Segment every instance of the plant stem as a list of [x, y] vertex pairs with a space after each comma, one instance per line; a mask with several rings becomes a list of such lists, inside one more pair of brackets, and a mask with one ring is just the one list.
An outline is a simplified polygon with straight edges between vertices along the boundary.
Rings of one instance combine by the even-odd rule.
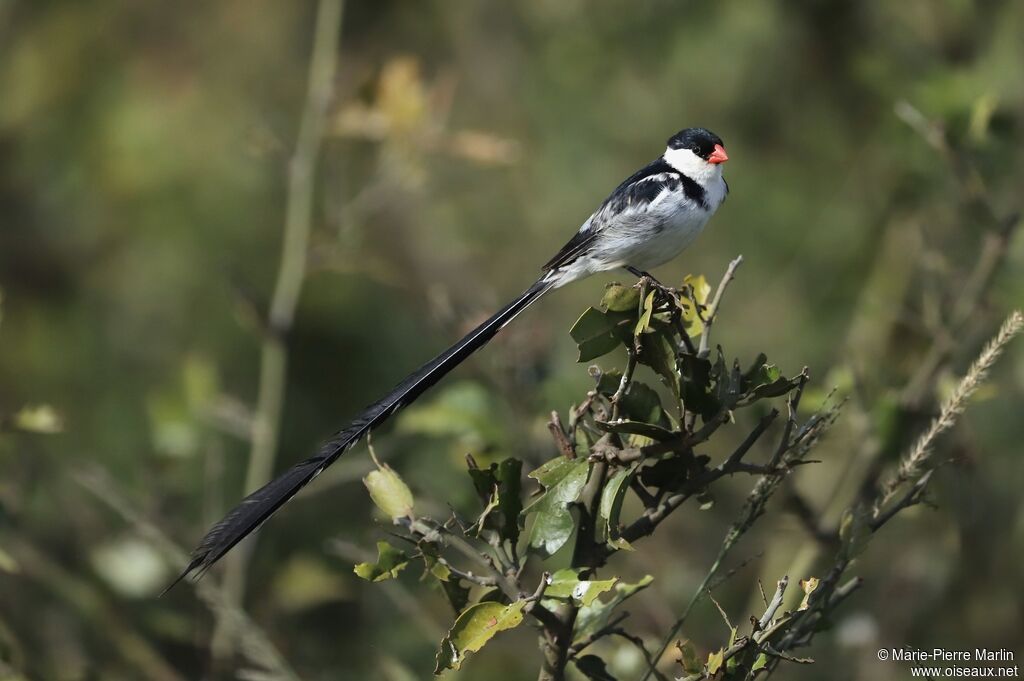
[[[289, 161], [283, 243], [279, 268], [261, 348], [258, 400], [253, 419], [248, 467], [245, 482], [246, 494], [257, 488], [271, 476], [277, 447], [287, 371], [285, 340], [291, 328], [306, 272], [309, 236], [311, 231], [315, 176], [328, 109], [333, 93], [343, 0], [321, 0], [318, 6], [308, 78], [307, 97], [300, 121], [294, 153]], [[242, 602], [246, 583], [246, 567], [255, 545], [255, 534], [226, 557], [223, 588], [229, 604], [236, 607]], [[223, 659], [231, 655], [236, 637], [226, 618], [219, 618], [212, 643], [215, 658]]]

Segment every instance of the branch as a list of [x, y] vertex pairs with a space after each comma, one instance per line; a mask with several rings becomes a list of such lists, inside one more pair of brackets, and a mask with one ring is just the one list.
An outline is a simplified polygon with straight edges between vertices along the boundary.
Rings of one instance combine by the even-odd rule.
[[495, 583], [508, 598], [513, 601], [520, 599], [522, 595], [520, 587], [498, 568], [491, 556], [485, 552], [479, 550], [461, 536], [442, 525], [422, 519], [400, 519], [399, 521], [412, 535], [431, 541], [440, 541], [446, 543], [465, 557], [483, 567], [491, 576]]
[[570, 657], [574, 657], [601, 638], [617, 633], [622, 630], [617, 627], [624, 620], [629, 617], [629, 612], [623, 612], [612, 618], [604, 627], [595, 631], [588, 636], [572, 644], [570, 648]]
[[[692, 496], [707, 488], [710, 484], [724, 476], [739, 472], [765, 474], [780, 474], [786, 472], [788, 468], [770, 468], [746, 464], [742, 460], [753, 445], [767, 429], [778, 414], [778, 410], [773, 410], [765, 415], [732, 454], [721, 464], [715, 468], [707, 469], [689, 481], [676, 493], [667, 497], [654, 507], [648, 509], [635, 521], [622, 532], [621, 536], [630, 543], [650, 534], [676, 509]], [[611, 550], [605, 547], [606, 555], [610, 555]]]
[[558, 411], [552, 411], [550, 420], [547, 425], [548, 429], [552, 436], [559, 450], [565, 458], [572, 459], [576, 458], [576, 454], [574, 446], [563, 428]]
[[776, 612], [783, 602], [784, 595], [788, 585], [788, 576], [785, 576], [777, 582], [777, 589], [772, 599], [769, 603], [763, 615], [758, 621], [758, 630], [764, 630], [774, 617]]

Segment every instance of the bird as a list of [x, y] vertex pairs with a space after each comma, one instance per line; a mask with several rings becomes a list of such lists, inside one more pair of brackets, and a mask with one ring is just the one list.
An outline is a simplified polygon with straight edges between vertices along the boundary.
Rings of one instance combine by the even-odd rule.
[[201, 576], [239, 542], [254, 531], [305, 486], [363, 438], [417, 398], [494, 337], [505, 326], [546, 293], [596, 273], [623, 268], [638, 276], [673, 259], [694, 241], [729, 193], [722, 166], [729, 158], [721, 138], [705, 128], [685, 128], [668, 139], [662, 155], [627, 178], [595, 210], [566, 244], [541, 269], [541, 276], [520, 295], [449, 348], [406, 377], [382, 398], [367, 406], [347, 427], [334, 433], [313, 456], [297, 464], [252, 493], [209, 530], [193, 552], [186, 568], [166, 590], [193, 573]]

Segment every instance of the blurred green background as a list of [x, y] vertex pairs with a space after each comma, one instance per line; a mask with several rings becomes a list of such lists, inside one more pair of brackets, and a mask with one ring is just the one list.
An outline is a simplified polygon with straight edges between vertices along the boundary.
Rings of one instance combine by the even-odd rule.
[[[972, 193], [982, 180], [998, 217], [1021, 209], [1024, 171], [1024, 3], [1007, 0], [624, 2], [393, 2], [347, 2], [337, 52], [337, 76], [317, 178], [308, 275], [287, 346], [289, 363], [277, 470], [306, 456], [318, 442], [404, 375], [521, 290], [619, 180], [660, 153], [668, 136], [687, 125], [709, 126], [727, 142], [730, 197], [694, 248], [657, 272], [666, 281], [701, 272], [714, 282], [735, 254], [747, 259], [730, 291], [714, 340], [745, 361], [761, 350], [789, 374], [809, 365], [818, 398], [835, 384], [851, 402], [797, 487], [820, 508], [851, 492], [842, 485], [884, 430], [887, 411], [940, 328], [995, 223]], [[450, 617], [442, 598], [409, 574], [385, 588], [359, 581], [350, 569], [385, 531], [359, 481], [369, 462], [362, 445], [264, 528], [249, 566], [243, 605], [265, 646], [233, 652], [212, 644], [215, 617], [188, 586], [154, 599], [178, 568], [158, 534], [186, 549], [244, 492], [249, 414], [256, 398], [260, 347], [257, 319], [270, 299], [280, 256], [288, 163], [304, 101], [316, 3], [249, 1], [154, 3], [0, 0], [0, 558], [0, 679], [227, 679], [277, 652], [300, 679], [425, 679]], [[1010, 648], [1024, 656], [1024, 466], [1020, 417], [1024, 402], [1024, 347], [1018, 342], [936, 455], [954, 459], [933, 484], [936, 509], [919, 508], [890, 524], [852, 571], [868, 580], [809, 651], [814, 666], [782, 668], [782, 678], [906, 679], [907, 666], [876, 661], [877, 647]], [[582, 399], [591, 382], [566, 332], [584, 306], [596, 302], [612, 273], [550, 295], [377, 437], [374, 444], [437, 514], [475, 504], [462, 457], [522, 456], [530, 468], [555, 454], [544, 425], [549, 413]], [[699, 582], [750, 483], [739, 479], [711, 511], [688, 510], [614, 569], [626, 576], [654, 573], [656, 584], [631, 605], [633, 629], [652, 640], [665, 632]], [[752, 561], [717, 592], [736, 622], [756, 610], [756, 582], [814, 573], [808, 536], [779, 502], [738, 551]], [[1008, 311], [1024, 299], [1024, 239], [1007, 243], [1005, 258], [936, 383], [942, 396]], [[539, 664], [533, 633], [526, 629], [500, 637], [453, 678], [533, 679]], [[713, 606], [704, 603], [683, 632], [705, 652], [728, 637]], [[946, 156], [907, 121], [941, 124], [956, 152]], [[639, 663], [633, 651], [605, 648], [613, 667], [632, 679]]]

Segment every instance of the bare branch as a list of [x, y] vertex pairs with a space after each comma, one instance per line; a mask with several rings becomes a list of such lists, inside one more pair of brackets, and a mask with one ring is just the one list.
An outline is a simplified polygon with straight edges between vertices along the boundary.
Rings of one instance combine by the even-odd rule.
[[704, 326], [698, 351], [698, 357], [705, 358], [709, 355], [711, 329], [716, 319], [722, 298], [726, 288], [734, 278], [736, 270], [743, 263], [743, 256], [739, 255], [730, 262], [724, 275], [715, 292], [710, 308], [710, 313], [708, 317], [704, 322]]

